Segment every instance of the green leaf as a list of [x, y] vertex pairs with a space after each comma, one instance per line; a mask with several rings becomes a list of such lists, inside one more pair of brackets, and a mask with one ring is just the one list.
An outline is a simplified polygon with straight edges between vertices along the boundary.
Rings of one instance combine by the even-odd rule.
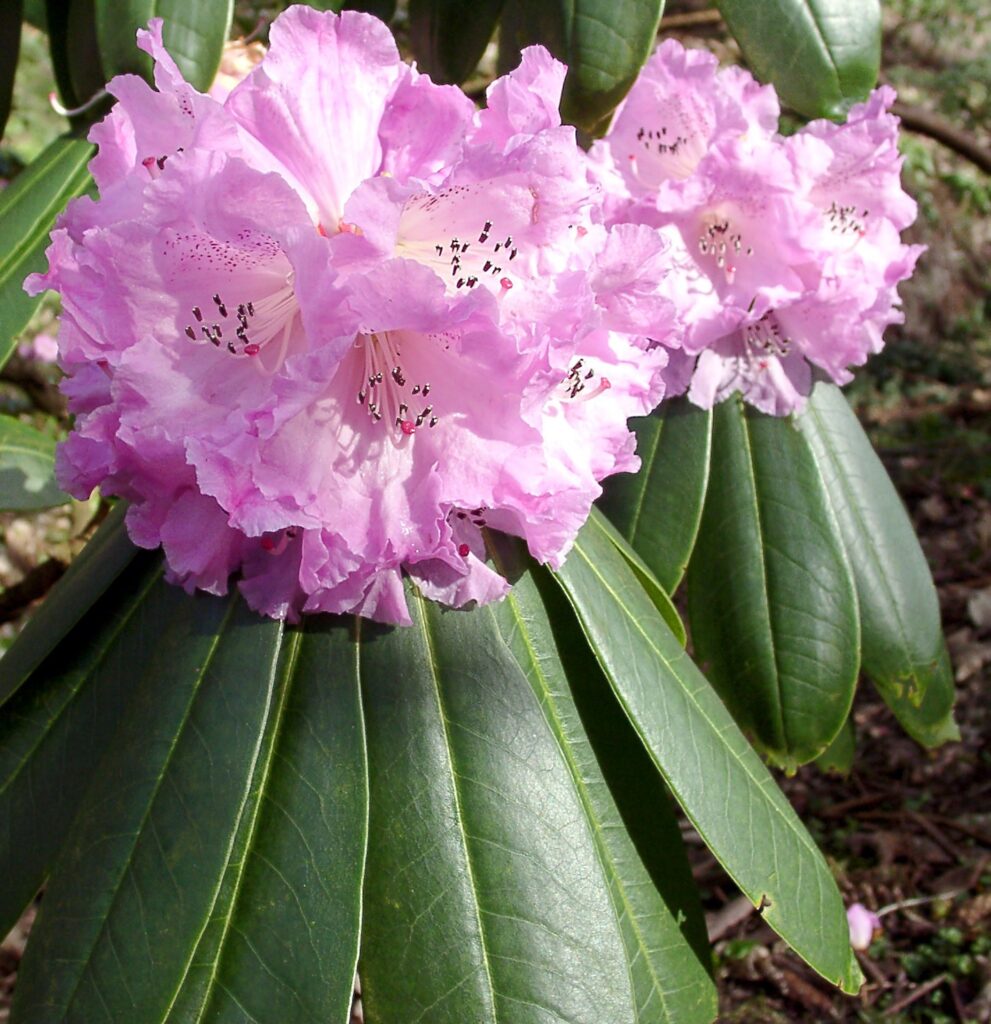
[[80, 129], [103, 116], [112, 104], [109, 96], [94, 102], [103, 89], [106, 79], [100, 58], [95, 21], [94, 6], [95, 0], [46, 0], [46, 15], [50, 52], [54, 74], [63, 105], [69, 109], [86, 107], [68, 118], [74, 129]]
[[715, 990], [708, 973], [710, 958], [705, 923], [668, 793], [595, 662], [570, 607], [546, 572], [533, 566], [518, 545], [498, 536], [491, 538], [494, 560], [500, 572], [515, 581], [507, 599], [489, 607], [503, 639], [530, 683], [565, 758], [590, 825], [602, 872], [607, 880], [625, 946], [634, 991], [635, 1013], [623, 1019], [639, 1022], [710, 1022], [717, 1012]]
[[574, 607], [597, 658], [626, 713], [670, 789], [709, 848], [752, 902], [763, 907], [763, 918], [819, 973], [848, 992], [856, 992], [862, 979], [850, 946], [843, 904], [824, 859], [770, 775], [704, 677], [682, 649], [623, 559], [602, 534], [585, 526], [557, 578]]
[[124, 526], [125, 504], [119, 504], [52, 589], [0, 662], [0, 708], [90, 609], [135, 556], [138, 550], [129, 539]]
[[689, 613], [696, 656], [736, 719], [774, 763], [790, 770], [817, 757], [832, 741], [850, 712], [859, 668], [859, 631], [856, 596], [842, 543], [812, 455], [804, 438], [790, 420], [759, 414], [735, 398], [721, 404], [715, 411], [711, 477], [699, 536], [689, 570]]
[[87, 141], [65, 134], [57, 139], [0, 194], [0, 237], [11, 240], [0, 253], [0, 366], [4, 365], [15, 347], [17, 338], [41, 302], [41, 297], [28, 297], [23, 290], [23, 283], [27, 274], [45, 269], [44, 254], [55, 219], [70, 199], [85, 191], [92, 181], [86, 166], [95, 149]]
[[473, 73], [492, 36], [506, 0], [477, 0], [473, 3], [462, 0], [411, 0], [409, 8], [410, 43], [419, 67], [438, 83], [460, 84]]
[[843, 118], [852, 104], [865, 99], [878, 80], [881, 45], [881, 17], [879, 0], [761, 0], [716, 0], [717, 6], [758, 79], [774, 85], [783, 103], [809, 118]]
[[829, 383], [818, 383], [805, 412], [797, 421], [813, 452], [847, 550], [859, 598], [864, 668], [908, 733], [928, 747], [960, 737], [953, 718], [954, 684], [941, 626], [938, 600], [929, 569], [903, 504], [861, 426], [839, 389]]
[[[131, 693], [133, 668], [143, 660], [149, 632], [154, 629], [155, 604], [144, 601], [161, 574], [159, 559], [145, 554], [129, 568], [25, 684], [0, 709], [0, 931], [6, 933], [38, 889], [64, 839], [84, 791], [105, 749], [111, 745], [120, 715]], [[7, 655], [0, 665], [6, 671]]]
[[2, 138], [10, 111], [19, 54], [23, 3], [22, 0], [9, 0], [0, 6], [0, 38], [7, 41], [0, 53], [0, 138]]
[[19, 976], [14, 1022], [121, 1020], [156, 1022], [275, 1020], [286, 1023], [347, 1020], [357, 952], [367, 811], [364, 751], [354, 645], [346, 629], [322, 619], [298, 631], [254, 615], [239, 598], [190, 597], [164, 584], [153, 623], [156, 633], [115, 741], [100, 767], [56, 865]]
[[489, 609], [461, 613], [429, 604], [409, 590], [413, 628], [370, 632], [361, 645], [361, 681], [369, 750], [370, 818], [360, 973], [367, 1021], [406, 1024], [414, 1020], [456, 1024], [533, 1024], [556, 1020], [630, 1020], [633, 1002], [623, 943], [589, 824], [571, 772], [531, 685], [506, 647]]
[[137, 29], [146, 27], [153, 16], [163, 18], [163, 42], [186, 80], [203, 93], [209, 89], [219, 67], [224, 45], [229, 33], [233, 11], [233, 0], [215, 0], [209, 3], [192, 0], [95, 0], [95, 16], [100, 55], [107, 79], [121, 73], [136, 73], [152, 82], [152, 59], [136, 46]]
[[683, 646], [688, 642], [684, 625], [670, 597], [650, 568], [606, 517], [597, 509], [593, 507], [589, 521], [592, 526], [606, 535], [623, 556], [634, 572], [668, 626]]
[[822, 771], [846, 776], [850, 774], [854, 761], [856, 752], [855, 735], [852, 719], [848, 718], [841, 729], [828, 748], [816, 758], [815, 763]]
[[594, 134], [604, 129], [613, 111], [629, 90], [653, 48], [664, 0], [545, 0], [537, 4], [530, 0], [507, 0], [500, 31], [500, 69], [506, 71], [516, 66], [523, 46], [540, 43], [569, 67], [561, 106], [563, 119]]
[[396, 12], [397, 0], [347, 0], [343, 5], [343, 9], [357, 10], [372, 14], [387, 23], [391, 21]]
[[67, 502], [71, 499], [59, 489], [54, 479], [54, 440], [12, 416], [0, 415], [0, 510], [25, 510], [46, 508]]
[[629, 421], [637, 436], [637, 452], [641, 459], [641, 469], [635, 474], [617, 474], [606, 481], [599, 505], [615, 526], [642, 558], [668, 593], [673, 593], [684, 575], [697, 537], [708, 479], [711, 448], [712, 411], [699, 409], [683, 398], [663, 402], [659, 413]]

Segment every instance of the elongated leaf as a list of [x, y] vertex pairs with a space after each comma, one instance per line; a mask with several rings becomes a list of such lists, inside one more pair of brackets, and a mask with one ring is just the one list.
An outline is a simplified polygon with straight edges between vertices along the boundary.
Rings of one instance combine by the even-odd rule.
[[64, 106], [71, 109], [86, 108], [68, 117], [73, 128], [79, 130], [103, 116], [111, 105], [110, 97], [98, 98], [106, 82], [98, 45], [94, 10], [95, 0], [46, 0], [46, 18], [50, 52], [56, 83]]
[[230, 28], [233, 11], [233, 0], [215, 0], [209, 3], [190, 0], [95, 0], [95, 21], [101, 59], [107, 79], [126, 72], [139, 74], [152, 81], [152, 59], [136, 47], [136, 33], [139, 28], [145, 28], [152, 17], [163, 17], [163, 41], [186, 80], [202, 92], [210, 88], [217, 71]]
[[47, 508], [71, 500], [58, 487], [54, 479], [54, 440], [12, 416], [0, 415], [0, 510], [21, 510]]
[[630, 420], [637, 437], [637, 452], [641, 459], [641, 469], [635, 474], [617, 474], [606, 481], [599, 505], [611, 521], [642, 558], [668, 593], [674, 592], [684, 575], [697, 537], [708, 479], [711, 447], [712, 412], [698, 408], [683, 398], [663, 403], [659, 414]]
[[0, 6], [0, 38], [6, 41], [0, 53], [0, 138], [2, 138], [10, 111], [19, 54], [23, 0], [8, 0]]
[[960, 736], [953, 719], [954, 683], [941, 627], [938, 600], [929, 569], [905, 509], [873, 447], [839, 389], [828, 383], [817, 383], [807, 409], [797, 422], [813, 450], [825, 489], [833, 507], [850, 560], [858, 594], [862, 627], [863, 667], [910, 735], [930, 747]]
[[623, 556], [634, 572], [668, 626], [683, 646], [688, 641], [684, 625], [668, 594], [650, 568], [606, 517], [597, 509], [593, 507], [589, 522], [596, 529], [606, 535]]
[[501, 572], [516, 581], [507, 599], [490, 607], [499, 631], [529, 681], [564, 754], [592, 831], [601, 867], [609, 885], [626, 950], [635, 998], [635, 1014], [627, 1019], [636, 1024], [711, 1021], [716, 1013], [715, 991], [707, 967], [710, 958], [704, 919], [668, 794], [594, 660], [570, 607], [546, 573], [532, 566], [517, 546], [495, 537], [494, 558]]
[[138, 549], [129, 541], [124, 524], [125, 506], [122, 502], [109, 515], [98, 531], [47, 596], [0, 662], [0, 708], [89, 610], [134, 557]]
[[477, 0], [471, 3], [464, 0], [411, 0], [409, 8], [410, 43], [420, 68], [438, 83], [460, 84], [472, 74], [492, 37], [505, 0]]
[[43, 270], [45, 266], [44, 254], [55, 219], [69, 200], [85, 191], [91, 181], [86, 165], [94, 150], [88, 142], [66, 134], [56, 140], [0, 194], [0, 235], [5, 241], [0, 257], [0, 366], [5, 364], [15, 346], [18, 334], [23, 330], [40, 303], [40, 297], [28, 297], [23, 290], [23, 279], [30, 273]]
[[518, 65], [520, 49], [535, 42], [544, 45], [569, 68], [561, 104], [563, 119], [594, 134], [604, 129], [612, 112], [628, 91], [653, 48], [664, 0], [545, 0], [537, 4], [528, 0], [507, 0], [500, 31], [500, 69], [508, 70]]
[[[159, 559], [146, 554], [128, 569], [22, 688], [0, 708], [0, 929], [6, 933], [42, 883], [75, 814], [86, 785], [114, 735], [119, 718], [131, 692], [133, 665], [141, 663], [156, 605], [144, 601], [161, 574]], [[7, 655], [0, 662], [0, 672], [6, 667]]]
[[278, 1020], [286, 1023], [347, 1020], [357, 950], [360, 888], [367, 812], [363, 744], [353, 646], [345, 630], [316, 627], [312, 633], [288, 632], [277, 622], [260, 620], [236, 598], [191, 597], [166, 586], [155, 618], [156, 634], [115, 744], [104, 760], [56, 866], [19, 977], [14, 1021], [215, 1021]]
[[580, 619], [594, 651], [628, 717], [677, 800], [715, 856], [755, 905], [763, 906], [763, 918], [819, 973], [848, 992], [856, 991], [862, 979], [850, 947], [843, 903], [820, 852], [765, 768], [707, 682], [674, 638], [619, 553], [597, 532], [585, 526], [564, 566], [556, 575]]
[[347, 0], [343, 5], [343, 9], [357, 10], [372, 14], [387, 23], [391, 21], [395, 14], [397, 4], [396, 0]]
[[369, 748], [370, 825], [360, 972], [367, 1019], [382, 1024], [429, 1021], [433, 1024], [630, 1020], [633, 1002], [623, 944], [588, 822], [568, 766], [527, 679], [507, 649], [489, 611], [453, 612], [411, 596], [414, 627], [377, 634], [362, 643], [361, 680]]
[[756, 413], [735, 399], [722, 403], [715, 412], [711, 478], [699, 536], [689, 570], [689, 612], [696, 655], [736, 719], [772, 761], [788, 769], [816, 758], [832, 741], [850, 712], [859, 666], [859, 630], [856, 597], [842, 542], [807, 443], [790, 421]]
[[853, 103], [863, 100], [876, 83], [880, 67], [881, 19], [879, 0], [760, 0], [716, 0], [717, 6], [757, 77], [774, 84], [784, 104], [808, 117], [842, 118]]

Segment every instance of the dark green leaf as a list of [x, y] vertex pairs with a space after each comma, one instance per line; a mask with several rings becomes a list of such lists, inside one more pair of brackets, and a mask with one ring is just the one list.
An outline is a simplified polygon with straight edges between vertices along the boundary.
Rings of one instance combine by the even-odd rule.
[[105, 85], [106, 77], [101, 63], [95, 23], [94, 0], [47, 0], [46, 11], [50, 52], [56, 83], [64, 106], [71, 109], [85, 107], [78, 115], [72, 115], [69, 119], [74, 128], [78, 129], [103, 115], [109, 108], [110, 101], [93, 103]]
[[458, 84], [466, 80], [475, 69], [493, 34], [506, 0], [411, 0], [409, 8], [410, 43], [419, 67], [436, 82]]
[[[133, 685], [132, 669], [143, 660], [149, 631], [153, 630], [157, 603], [144, 601], [161, 574], [159, 559], [144, 554], [82, 620], [24, 686], [0, 708], [0, 930], [6, 933], [40, 886], [66, 834], [86, 786], [114, 732]], [[6, 670], [7, 655], [0, 665]]]
[[372, 14], [386, 22], [391, 21], [396, 11], [396, 0], [347, 0], [343, 5], [343, 9], [357, 10]]
[[941, 627], [938, 600], [929, 569], [909, 519], [885, 469], [841, 392], [833, 384], [819, 383], [815, 388], [806, 411], [797, 421], [813, 452], [847, 549], [858, 593], [862, 629], [863, 667], [908, 732], [923, 745], [932, 746], [960, 736], [953, 719], [954, 684]]
[[843, 546], [810, 449], [792, 421], [756, 413], [734, 398], [721, 404], [715, 411], [711, 477], [700, 531], [689, 571], [689, 613], [696, 655], [737, 721], [772, 761], [789, 770], [816, 757], [832, 742], [850, 711], [859, 667], [859, 632], [856, 596]]
[[815, 764], [824, 772], [848, 775], [852, 768], [856, 752], [854, 726], [851, 718], [848, 718], [841, 729], [828, 748], [815, 760]]
[[531, 686], [503, 642], [490, 611], [456, 612], [427, 603], [410, 593], [414, 627], [375, 633], [362, 641], [361, 680], [369, 748], [370, 820], [360, 972], [367, 1018], [377, 1024], [514, 1022], [630, 1020], [633, 1004], [624, 947], [588, 821], [568, 765]]
[[0, 138], [2, 138], [10, 111], [19, 54], [22, 13], [22, 0], [6, 0], [0, 7], [0, 36], [5, 42], [0, 52]]
[[57, 139], [0, 194], [0, 237], [11, 241], [0, 253], [0, 366], [6, 363], [16, 344], [17, 337], [27, 324], [40, 303], [41, 297], [28, 297], [23, 290], [23, 283], [27, 274], [45, 269], [44, 254], [55, 219], [69, 200], [85, 191], [91, 180], [86, 165], [94, 151], [89, 142], [67, 135]]
[[593, 658], [569, 605], [548, 576], [525, 558], [519, 545], [494, 537], [494, 559], [500, 571], [515, 582], [507, 599], [490, 607], [500, 633], [530, 683], [567, 762], [592, 831], [601, 868], [607, 880], [626, 949], [635, 999], [634, 1016], [623, 1019], [644, 1023], [711, 1021], [716, 1014], [715, 991], [707, 970], [710, 956], [704, 919], [668, 793]]
[[539, 4], [528, 0], [507, 0], [500, 32], [500, 69], [509, 70], [518, 64], [520, 51], [525, 46], [538, 43], [544, 45], [569, 68], [561, 104], [563, 119], [592, 133], [603, 130], [612, 112], [628, 91], [653, 48], [664, 0], [543, 0]]
[[650, 568], [606, 517], [597, 509], [593, 507], [589, 521], [592, 526], [606, 535], [627, 561], [668, 626], [684, 647], [687, 637], [684, 625], [670, 597]]
[[682, 398], [664, 402], [658, 414], [629, 421], [637, 436], [637, 451], [643, 465], [637, 474], [618, 474], [606, 481], [599, 505], [612, 522], [643, 559], [668, 593], [673, 593], [683, 577], [697, 537], [709, 473], [712, 415], [711, 410], [702, 410]]
[[876, 83], [880, 67], [881, 19], [879, 0], [760, 0], [716, 0], [717, 6], [758, 79], [774, 84], [783, 103], [809, 118], [823, 117], [842, 118], [853, 103], [864, 100]]
[[281, 1023], [346, 1021], [357, 954], [360, 891], [367, 809], [363, 742], [354, 645], [345, 629], [318, 622], [302, 633], [257, 617], [237, 598], [188, 597], [177, 588], [163, 586], [154, 618], [155, 644], [144, 652], [141, 675], [114, 744], [95, 777], [54, 871], [18, 980], [14, 1021], [91, 1021], [103, 1019], [155, 1022], [277, 1020]]
[[29, 425], [9, 416], [0, 415], [0, 510], [23, 510], [47, 508], [71, 500], [58, 487], [54, 479], [54, 440]]
[[673, 636], [622, 557], [602, 534], [586, 525], [564, 567], [556, 575], [577, 612], [597, 658], [629, 718], [671, 790], [707, 845], [753, 904], [763, 906], [763, 917], [816, 971], [848, 992], [856, 992], [862, 979], [851, 950], [843, 904], [823, 857], [767, 771], [707, 682]]
[[121, 503], [109, 515], [98, 531], [47, 596], [0, 662], [0, 708], [89, 610], [134, 557], [138, 549], [129, 541], [124, 524], [125, 506]]
[[215, 0], [209, 3], [189, 0], [95, 0], [96, 28], [102, 62], [108, 79], [118, 74], [131, 72], [152, 80], [152, 62], [149, 56], [136, 47], [136, 33], [139, 28], [145, 28], [152, 17], [163, 17], [163, 41], [186, 80], [202, 92], [208, 90], [217, 72], [233, 16], [233, 0]]

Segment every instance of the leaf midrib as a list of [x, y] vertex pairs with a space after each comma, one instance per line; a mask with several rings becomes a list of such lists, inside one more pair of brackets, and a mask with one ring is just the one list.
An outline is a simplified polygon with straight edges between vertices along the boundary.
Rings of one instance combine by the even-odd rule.
[[[551, 719], [551, 725], [559, 739], [558, 745], [567, 763], [602, 860], [607, 862], [623, 905], [662, 1005], [665, 1019], [670, 1020], [666, 992], [654, 968], [650, 950], [616, 867], [616, 862], [603, 838], [601, 825], [595, 812], [583, 777], [575, 761], [571, 746], [567, 741], [547, 680], [532, 645], [514, 593], [510, 591], [506, 601], [511, 609], [530, 659], [533, 670], [539, 680], [544, 696], [544, 704]], [[631, 996], [634, 1011], [638, 1016], [642, 1008], [637, 1005], [636, 990], [632, 975], [632, 964], [627, 958], [627, 965]], [[500, 574], [507, 575], [496, 552], [490, 548], [490, 555]], [[621, 929], [619, 914], [613, 906], [617, 927]], [[489, 614], [495, 622], [495, 613], [489, 608]]]
[[[162, 769], [150, 793], [140, 820], [134, 833], [128, 854], [123, 860], [119, 875], [107, 902], [107, 912], [103, 916], [99, 928], [90, 944], [87, 954], [78, 961], [83, 966], [64, 1002], [64, 1014], [67, 1015], [84, 977], [88, 974], [94, 950], [108, 926], [113, 905], [133, 863], [134, 853], [164, 781], [181, 736], [189, 719], [204, 680], [232, 616], [235, 605], [235, 600], [230, 600], [219, 627], [213, 637], [201, 669], [198, 673], [182, 717], [172, 735], [167, 753], [162, 763]], [[94, 986], [98, 994], [100, 986]]]

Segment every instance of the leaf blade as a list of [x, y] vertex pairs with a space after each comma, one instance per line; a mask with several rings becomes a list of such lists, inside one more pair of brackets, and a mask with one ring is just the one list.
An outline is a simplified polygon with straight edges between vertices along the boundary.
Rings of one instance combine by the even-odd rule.
[[904, 506], [862, 427], [840, 391], [832, 384], [818, 383], [805, 413], [796, 420], [814, 454], [846, 545], [858, 593], [862, 627], [863, 667], [910, 736], [927, 746], [934, 746], [960, 736], [953, 719], [954, 683], [942, 631], [938, 599], [927, 564]]
[[91, 181], [86, 165], [95, 148], [88, 142], [65, 134], [54, 141], [0, 195], [0, 234], [15, 241], [0, 257], [0, 368], [4, 365], [15, 348], [17, 338], [41, 302], [41, 296], [29, 297], [23, 290], [23, 281], [27, 275], [44, 269], [44, 254], [55, 219], [69, 200], [85, 192]]
[[11, 416], [0, 415], [0, 510], [26, 510], [46, 508], [65, 503], [71, 500], [58, 487], [54, 479], [54, 462], [55, 442], [45, 434]]
[[740, 724], [775, 763], [790, 770], [815, 758], [831, 743], [846, 719], [853, 699], [859, 665], [859, 623], [855, 592], [844, 549], [811, 453], [802, 436], [789, 421], [745, 410], [741, 401], [735, 399], [722, 403], [715, 413], [711, 483], [706, 500], [700, 532], [689, 571], [689, 611], [697, 658], [708, 667], [709, 677]]
[[684, 576], [697, 538], [709, 475], [712, 429], [712, 411], [701, 409], [680, 398], [664, 402], [657, 414], [632, 420], [630, 424], [637, 436], [637, 451], [643, 465], [636, 474], [618, 474], [605, 481], [603, 495], [598, 504], [605, 514], [643, 559], [668, 593], [674, 593]]
[[[286, 634], [282, 623], [260, 619], [238, 598], [190, 597], [166, 585], [160, 593], [167, 614], [157, 622], [162, 642], [148, 660], [120, 733], [122, 740], [107, 756], [56, 868], [24, 962], [14, 1019], [94, 1020], [108, 1013], [124, 1019], [222, 1021], [261, 1018], [306, 1022], [347, 1018], [357, 952], [360, 886], [366, 808], [357, 682], [351, 645], [299, 631]], [[343, 741], [344, 773], [313, 737], [311, 712]], [[351, 686], [326, 688], [327, 656], [350, 659]], [[323, 842], [333, 831], [333, 850], [348, 852], [343, 863], [326, 863]], [[298, 772], [304, 764], [319, 776], [305, 780]], [[181, 650], [166, 641], [184, 636]]]
[[853, 103], [864, 100], [877, 81], [880, 66], [881, 20], [879, 0], [769, 0], [757, 5], [744, 0], [717, 0], [717, 6], [759, 80], [773, 83], [784, 103], [807, 117], [842, 118]]
[[529, 684], [506, 649], [488, 613], [444, 611], [409, 594], [414, 627], [371, 635], [362, 646], [362, 688], [369, 749], [370, 821], [360, 973], [367, 1019], [404, 1024], [417, 1017], [437, 1024], [506, 1021], [523, 1024], [551, 1019], [594, 1019], [603, 1010], [627, 1020], [632, 1003], [622, 944], [570, 777]]
[[499, 66], [507, 70], [517, 65], [519, 51], [525, 46], [537, 43], [544, 45], [569, 67], [561, 103], [563, 119], [594, 134], [605, 125], [612, 112], [628, 91], [653, 48], [664, 0], [556, 0], [535, 4], [520, 0], [508, 0], [502, 22]]
[[617, 552], [586, 528], [580, 534], [572, 554], [555, 576], [568, 597], [619, 700], [669, 788], [716, 857], [755, 905], [764, 905], [763, 918], [820, 974], [849, 993], [857, 990], [862, 979], [851, 950], [843, 904], [826, 864], [792, 809], [712, 689], [676, 641]]
[[588, 650], [571, 610], [556, 586], [504, 538], [495, 537], [489, 542], [495, 565], [515, 583], [506, 600], [488, 607], [505, 642], [530, 682], [568, 764], [592, 830], [602, 869], [608, 882], [626, 950], [635, 998], [636, 1022], [709, 1022], [717, 1015], [716, 995], [707, 967], [710, 957], [704, 919], [668, 794], [602, 676], [588, 662]]

